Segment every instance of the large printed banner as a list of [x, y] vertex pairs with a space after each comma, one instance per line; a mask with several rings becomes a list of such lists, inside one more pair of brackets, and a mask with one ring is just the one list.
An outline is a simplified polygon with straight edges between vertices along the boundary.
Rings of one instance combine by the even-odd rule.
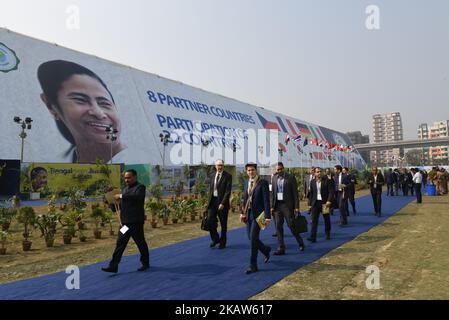
[[[129, 164], [176, 165], [171, 151], [180, 143], [201, 147], [192, 151], [188, 162], [183, 164], [198, 165], [202, 163], [211, 164], [217, 158], [224, 158], [218, 154], [208, 157], [208, 150], [216, 148], [224, 154], [232, 150], [230, 159], [226, 157], [226, 163], [241, 166], [247, 161], [254, 161], [263, 164], [261, 159], [274, 155], [276, 161], [283, 161], [287, 167], [302, 167], [316, 165], [355, 164], [360, 167], [365, 164], [357, 152], [348, 152], [345, 148], [351, 145], [349, 138], [344, 134], [261, 108], [192, 87], [154, 75], [11, 32], [0, 28], [0, 106], [2, 113], [0, 120], [0, 158], [20, 158], [21, 142], [18, 136], [21, 130], [20, 124], [13, 121], [14, 117], [29, 117], [33, 120], [24, 145], [24, 161], [56, 163], [94, 163], [98, 158], [108, 162]], [[272, 138], [259, 138], [256, 143], [249, 139], [251, 133], [261, 129], [273, 129], [278, 140], [272, 148]], [[340, 142], [346, 144], [337, 151], [326, 147]], [[164, 143], [160, 135], [169, 137]], [[207, 133], [207, 140], [202, 136]]]
[[22, 193], [39, 192], [43, 198], [51, 194], [62, 194], [68, 191], [72, 188], [76, 188], [84, 191], [84, 196], [101, 196], [111, 188], [120, 188], [121, 170], [121, 165], [100, 165], [78, 164], [31, 163], [22, 163], [21, 168], [20, 190]]

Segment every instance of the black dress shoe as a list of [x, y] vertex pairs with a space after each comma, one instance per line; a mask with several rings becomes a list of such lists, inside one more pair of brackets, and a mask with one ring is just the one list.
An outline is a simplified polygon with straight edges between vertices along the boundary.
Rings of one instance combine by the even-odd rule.
[[210, 248], [212, 248], [216, 246], [219, 242], [217, 241], [218, 242], [212, 241], [210, 244]]
[[307, 238], [307, 240], [313, 243], [316, 243], [316, 239], [311, 238]]
[[285, 255], [285, 250], [276, 250], [274, 253], [274, 255], [278, 256], [283, 255]]
[[326, 240], [331, 240], [330, 235], [326, 235]]
[[246, 271], [245, 273], [248, 275], [249, 274], [254, 273], [258, 271], [257, 267], [249, 267]]
[[267, 263], [269, 261], [270, 257], [271, 247], [268, 247], [268, 249], [266, 253], [264, 254], [265, 256], [264, 263]]
[[305, 246], [304, 245], [300, 245], [299, 248], [300, 251], [304, 251], [305, 250]]
[[272, 234], [272, 237], [277, 237], [277, 234]]
[[136, 271], [144, 271], [150, 268], [150, 266], [148, 265], [143, 265]]
[[226, 248], [226, 245], [224, 244], [220, 244], [218, 248], [218, 249], [222, 249]]
[[114, 267], [108, 266], [110, 267], [105, 267], [101, 268], [102, 271], [112, 273], [117, 273], [118, 271], [118, 267]]

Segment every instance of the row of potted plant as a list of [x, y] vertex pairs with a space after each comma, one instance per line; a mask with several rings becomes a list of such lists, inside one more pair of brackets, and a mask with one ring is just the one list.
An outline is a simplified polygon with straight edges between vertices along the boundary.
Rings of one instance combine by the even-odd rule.
[[[85, 242], [87, 238], [84, 233], [85, 227], [84, 216], [85, 218], [87, 204], [81, 200], [79, 194], [73, 194], [72, 198], [69, 197], [67, 204], [61, 204], [58, 209], [56, 202], [56, 196], [49, 197], [47, 214], [37, 215], [32, 207], [19, 207], [20, 203], [14, 203], [12, 207], [0, 207], [0, 224], [2, 227], [0, 238], [1, 246], [0, 254], [6, 254], [6, 245], [11, 235], [9, 229], [12, 221], [15, 217], [17, 222], [23, 225], [23, 238], [22, 245], [23, 251], [27, 251], [31, 250], [32, 242], [30, 239], [33, 229], [38, 229], [45, 241], [47, 247], [53, 247], [57, 230], [58, 224], [62, 227], [63, 231], [62, 235], [64, 244], [71, 244], [72, 238], [78, 236], [81, 242]], [[108, 223], [110, 227], [110, 234], [114, 235], [112, 223], [113, 219], [113, 212], [106, 206], [101, 207], [99, 204], [92, 204], [89, 216], [93, 219], [95, 226], [93, 230], [94, 238], [101, 239], [101, 227]]]

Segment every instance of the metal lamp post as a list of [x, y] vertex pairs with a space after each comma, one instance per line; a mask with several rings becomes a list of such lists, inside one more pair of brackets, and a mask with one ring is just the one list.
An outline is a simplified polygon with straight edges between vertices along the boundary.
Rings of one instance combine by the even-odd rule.
[[31, 124], [33, 120], [29, 117], [26, 117], [23, 121], [20, 117], [16, 116], [15, 116], [13, 120], [18, 124], [21, 126], [21, 132], [19, 135], [19, 136], [21, 139], [21, 162], [23, 162], [24, 148], [24, 141], [27, 136], [26, 130], [30, 130], [32, 127], [32, 125]]
[[111, 141], [110, 146], [110, 162], [112, 165], [112, 160], [113, 156], [112, 152], [113, 146], [113, 142], [117, 140], [117, 136], [118, 130], [113, 128], [112, 126], [108, 126], [105, 131], [107, 132], [106, 138]]
[[163, 145], [163, 167], [165, 167], [165, 151], [167, 144], [168, 146], [169, 137], [170, 139], [170, 134], [166, 133], [167, 134], [160, 133], [159, 138], [160, 136], [160, 140]]
[[211, 142], [210, 140], [201, 138], [201, 164], [204, 164], [203, 159], [203, 147], [207, 147], [210, 143]]

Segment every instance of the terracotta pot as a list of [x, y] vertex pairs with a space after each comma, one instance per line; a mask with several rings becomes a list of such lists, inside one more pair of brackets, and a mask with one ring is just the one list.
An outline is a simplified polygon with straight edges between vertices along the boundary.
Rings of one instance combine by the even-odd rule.
[[7, 248], [0, 248], [0, 255], [5, 255], [6, 253]]
[[50, 238], [45, 240], [47, 249], [48, 248], [51, 247], [53, 247], [54, 243], [54, 240], [56, 239], [52, 238]]
[[8, 231], [10, 226], [10, 223], [8, 222], [6, 222], [2, 224], [2, 231]]
[[163, 218], [163, 225], [168, 225], [169, 219], [167, 218]]
[[192, 214], [191, 217], [191, 221], [195, 221], [196, 217], [197, 216]]
[[71, 244], [72, 236], [70, 235], [63, 235], [63, 243], [67, 245], [67, 244]]
[[178, 219], [172, 219], [173, 224], [177, 224], [178, 223]]
[[24, 251], [30, 251], [31, 249], [32, 242], [27, 240], [23, 240], [22, 243], [23, 252]]
[[152, 228], [157, 228], [157, 221], [151, 221], [151, 224]]
[[98, 230], [94, 230], [94, 235], [95, 239], [101, 239], [101, 235], [102, 231]]
[[183, 217], [182, 219], [185, 224], [187, 221], [187, 217]]
[[80, 241], [82, 242], [86, 242], [87, 238], [86, 236], [80, 236]]
[[116, 233], [112, 230], [109, 231], [110, 236], [114, 236], [115, 234]]

